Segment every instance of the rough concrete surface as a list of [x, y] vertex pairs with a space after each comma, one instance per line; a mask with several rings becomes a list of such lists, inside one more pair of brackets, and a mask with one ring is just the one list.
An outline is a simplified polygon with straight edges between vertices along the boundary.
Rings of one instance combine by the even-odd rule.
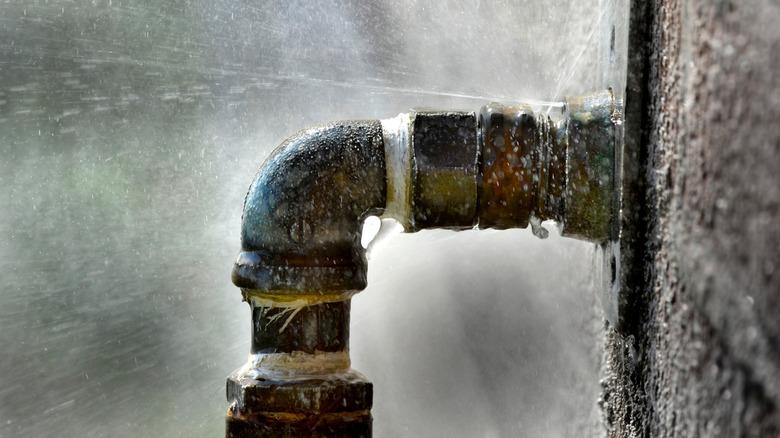
[[749, 2], [655, 0], [635, 3], [632, 17], [642, 35], [630, 42], [631, 50], [647, 53], [645, 66], [632, 72], [644, 77], [642, 135], [647, 222], [638, 231], [644, 235], [643, 246], [636, 251], [645, 259], [626, 313], [620, 317], [631, 322], [619, 331], [608, 327], [605, 374], [601, 404], [609, 437], [681, 437], [685, 436], [768, 437], [780, 435], [780, 196], [780, 4], [770, 0]]

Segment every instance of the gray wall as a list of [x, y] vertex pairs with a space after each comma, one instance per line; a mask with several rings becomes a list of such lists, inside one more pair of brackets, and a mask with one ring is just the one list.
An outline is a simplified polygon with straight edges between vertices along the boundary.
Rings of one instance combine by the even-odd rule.
[[780, 434], [780, 149], [780, 90], [777, 73], [780, 69], [780, 4], [771, 1], [725, 2], [663, 0], [637, 3], [633, 16], [636, 34], [630, 50], [648, 60], [630, 65], [642, 86], [627, 98], [644, 99], [639, 139], [643, 155], [647, 221], [639, 228], [644, 238], [637, 252], [644, 259], [621, 316], [628, 322], [620, 333], [611, 328], [607, 334], [607, 361], [602, 404], [611, 437], [659, 437], [682, 436], [766, 437]]

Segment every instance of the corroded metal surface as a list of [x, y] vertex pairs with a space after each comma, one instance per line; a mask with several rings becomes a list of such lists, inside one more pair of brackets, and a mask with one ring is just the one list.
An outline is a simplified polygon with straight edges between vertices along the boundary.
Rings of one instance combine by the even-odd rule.
[[262, 167], [251, 187], [245, 201], [242, 229], [242, 250], [234, 267], [233, 280], [252, 307], [252, 352], [249, 363], [228, 378], [228, 399], [231, 403], [226, 420], [226, 435], [230, 437], [283, 436], [370, 436], [372, 386], [363, 376], [349, 369], [348, 341], [350, 296], [366, 286], [366, 256], [360, 242], [362, 220], [369, 215], [382, 213], [386, 202], [386, 174], [383, 138], [380, 121], [353, 121], [333, 124], [300, 132], [281, 145]]
[[495, 104], [484, 106], [480, 114], [480, 135], [482, 149], [481, 188], [479, 195], [479, 228], [526, 228], [532, 215], [539, 216], [543, 213], [539, 209], [539, 171], [542, 161], [538, 155], [544, 146], [539, 141], [543, 139], [540, 133], [546, 123], [545, 119], [538, 120], [530, 108], [525, 106], [511, 107]]
[[618, 189], [616, 185], [615, 117], [617, 112], [611, 92], [606, 92], [566, 99], [566, 130], [568, 139], [567, 156], [567, 176], [563, 222], [563, 234], [594, 241], [604, 241], [611, 237], [613, 227], [616, 223], [615, 213], [617, 209], [615, 195]]
[[369, 436], [371, 423], [372, 385], [360, 374], [350, 369], [348, 349], [350, 300], [310, 305], [262, 305], [250, 296], [253, 323], [252, 349], [249, 363], [232, 374], [227, 381], [227, 398], [231, 404], [227, 415], [226, 436], [235, 437], [266, 436]]
[[343, 373], [321, 376], [306, 377], [298, 379], [283, 379], [255, 378], [242, 373], [235, 373], [228, 378], [227, 394], [229, 399], [236, 403], [234, 410], [235, 415], [249, 415], [259, 412], [278, 412], [312, 414], [325, 413], [351, 412], [369, 409], [372, 403], [372, 385], [360, 374], [354, 371], [349, 371]]
[[538, 155], [539, 189], [536, 208], [539, 213], [539, 217], [542, 217], [557, 221], [562, 221], [561, 213], [564, 208], [564, 192], [566, 188], [566, 170], [567, 162], [565, 132], [548, 118], [542, 122], [539, 132]]
[[419, 111], [414, 113], [412, 133], [413, 143], [413, 222], [415, 230], [434, 227], [443, 228], [470, 228], [474, 226], [476, 217], [478, 163], [477, 126], [475, 113], [466, 112], [449, 112]]
[[337, 437], [368, 437], [371, 433], [372, 384], [358, 373], [353, 371], [325, 376], [277, 380], [251, 376], [239, 371], [229, 377], [227, 383], [227, 396], [230, 403], [226, 420], [226, 437], [299, 437], [308, 436]]
[[547, 116], [535, 113], [527, 106], [486, 105], [480, 112], [480, 138], [482, 151], [481, 180], [478, 211], [480, 228], [510, 228], [523, 227], [546, 220], [553, 220], [559, 223], [563, 235], [596, 242], [603, 242], [616, 236], [617, 192], [616, 180], [615, 119], [617, 110], [611, 92], [607, 91], [582, 97], [567, 99], [563, 120], [555, 123]]
[[265, 163], [249, 190], [245, 202], [242, 229], [242, 252], [234, 268], [232, 281], [240, 287], [279, 293], [315, 290], [324, 291], [362, 290], [366, 284], [365, 255], [360, 244], [361, 220], [371, 214], [381, 213], [385, 205], [386, 193], [384, 151], [380, 121], [349, 121], [302, 131], [282, 144]]
[[228, 378], [227, 436], [370, 436], [372, 385], [350, 367], [348, 350], [350, 297], [366, 286], [367, 260], [360, 239], [362, 220], [370, 214], [381, 214], [385, 209], [411, 232], [426, 228], [511, 228], [532, 226], [539, 237], [546, 235], [539, 222], [550, 219], [560, 223], [564, 235], [600, 242], [609, 239], [616, 213], [614, 118], [615, 108], [611, 93], [606, 92], [580, 99], [569, 99], [562, 120], [556, 122], [526, 106], [488, 105], [479, 113], [436, 111], [422, 111], [389, 120], [385, 127], [378, 121], [346, 122], [308, 130], [291, 137], [266, 162], [250, 188], [245, 203], [242, 231], [242, 250], [233, 270], [233, 280], [253, 309], [252, 353], [249, 363]]
[[253, 333], [252, 338], [252, 353], [287, 353], [297, 351], [309, 353], [345, 351], [348, 345], [350, 300], [320, 304], [295, 308], [291, 307], [280, 307], [252, 306]]
[[366, 438], [371, 436], [371, 415], [366, 411], [360, 411], [341, 414], [311, 416], [270, 414], [266, 415], [259, 414], [249, 418], [228, 417], [226, 427], [226, 438], [294, 438], [301, 437], [324, 438]]

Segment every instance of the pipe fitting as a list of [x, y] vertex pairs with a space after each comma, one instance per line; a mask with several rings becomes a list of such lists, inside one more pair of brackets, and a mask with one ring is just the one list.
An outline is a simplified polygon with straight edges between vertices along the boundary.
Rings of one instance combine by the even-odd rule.
[[581, 97], [567, 98], [564, 103], [562, 119], [556, 122], [545, 114], [535, 114], [528, 105], [512, 106], [490, 104], [480, 111], [481, 171], [481, 183], [479, 195], [479, 228], [526, 228], [530, 223], [535, 234], [543, 238], [548, 233], [538, 225], [545, 220], [555, 220], [564, 236], [600, 243], [617, 238], [617, 213], [619, 209], [619, 192], [616, 179], [617, 169], [616, 128], [620, 120], [620, 111], [610, 90]]
[[482, 166], [479, 202], [479, 228], [526, 228], [532, 219], [561, 221], [564, 200], [562, 195], [565, 183], [565, 143], [559, 141], [558, 129], [548, 117], [535, 114], [528, 105], [506, 106], [499, 104], [489, 104], [480, 111], [480, 137], [482, 149]]
[[267, 159], [251, 186], [245, 200], [241, 235], [242, 249], [233, 271], [233, 283], [243, 289], [269, 294], [287, 295], [315, 291], [321, 295], [337, 295], [363, 290], [366, 285], [366, 257], [360, 243], [361, 224], [368, 215], [382, 214], [386, 202], [386, 175], [381, 123], [377, 121], [347, 121], [305, 130], [289, 138]]
[[350, 297], [366, 287], [367, 259], [359, 238], [363, 221], [370, 214], [397, 219], [409, 233], [427, 228], [511, 228], [531, 226], [535, 235], [546, 237], [541, 221], [556, 220], [563, 235], [600, 243], [616, 239], [619, 208], [617, 130], [620, 120], [619, 108], [610, 90], [583, 97], [566, 99], [559, 121], [526, 106], [487, 105], [480, 112], [416, 111], [386, 120], [340, 122], [302, 131], [285, 141], [262, 166], [246, 196], [241, 234], [242, 248], [233, 270], [233, 280], [253, 309], [252, 355], [248, 364], [228, 378], [228, 436], [252, 436], [255, 432], [304, 434], [323, 433], [334, 436], [371, 435], [371, 383], [350, 367], [348, 347]]
[[420, 111], [413, 113], [411, 127], [413, 170], [410, 184], [412, 192], [412, 213], [410, 231], [428, 228], [439, 228], [462, 229], [472, 228], [476, 224], [478, 164], [479, 150], [477, 138], [477, 120], [474, 113], [464, 112], [448, 112]]

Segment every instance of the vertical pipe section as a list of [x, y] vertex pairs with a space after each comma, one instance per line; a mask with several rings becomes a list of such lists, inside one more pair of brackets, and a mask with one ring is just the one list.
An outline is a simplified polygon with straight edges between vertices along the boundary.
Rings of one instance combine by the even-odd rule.
[[304, 436], [367, 437], [371, 435], [372, 385], [359, 373], [351, 369], [348, 346], [350, 299], [309, 305], [291, 305], [249, 297], [252, 310], [252, 351], [248, 363], [227, 378], [227, 397], [230, 403], [227, 416], [226, 437], [249, 437], [262, 436], [275, 437]]
[[246, 197], [242, 225], [242, 250], [234, 266], [233, 279], [252, 308], [252, 349], [248, 362], [227, 378], [227, 397], [230, 404], [226, 420], [226, 437], [331, 436], [338, 437], [371, 436], [372, 384], [351, 368], [348, 351], [350, 296], [366, 287], [366, 253], [360, 245], [362, 219], [372, 214], [381, 214], [386, 204], [386, 174], [382, 128], [379, 121], [347, 121], [301, 131], [282, 144], [263, 165]]

